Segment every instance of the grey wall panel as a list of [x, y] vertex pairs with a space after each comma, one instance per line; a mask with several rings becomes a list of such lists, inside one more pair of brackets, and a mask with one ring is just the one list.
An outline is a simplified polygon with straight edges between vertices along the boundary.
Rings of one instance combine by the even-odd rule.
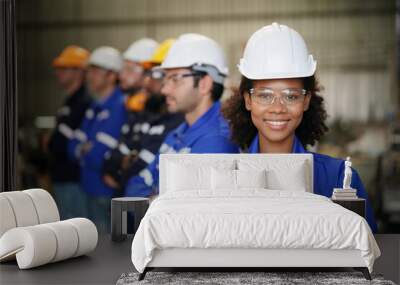
[[[188, 32], [197, 32], [210, 36], [219, 42], [226, 52], [231, 72], [231, 83], [236, 86], [240, 77], [236, 67], [247, 39], [257, 29], [274, 21], [287, 24], [300, 32], [305, 38], [311, 51], [318, 61], [318, 74], [326, 88], [324, 94], [329, 104], [331, 118], [346, 116], [342, 109], [353, 100], [350, 96], [367, 98], [364, 109], [350, 114], [352, 119], [366, 120], [371, 112], [365, 111], [371, 108], [370, 103], [379, 107], [376, 117], [381, 118], [388, 112], [396, 99], [395, 69], [395, 1], [329, 0], [205, 0], [201, 1], [191, 0], [73, 0], [65, 1], [43, 0], [20, 0], [18, 7], [18, 39], [20, 43], [19, 56], [24, 64], [20, 78], [20, 95], [25, 103], [22, 107], [26, 116], [48, 115], [53, 114], [63, 95], [57, 90], [50, 65], [52, 58], [59, 53], [64, 46], [73, 43], [92, 49], [100, 45], [111, 45], [123, 50], [133, 41], [145, 36], [152, 37], [159, 41]], [[379, 104], [372, 99], [377, 86], [380, 86], [380, 96], [384, 98]]]

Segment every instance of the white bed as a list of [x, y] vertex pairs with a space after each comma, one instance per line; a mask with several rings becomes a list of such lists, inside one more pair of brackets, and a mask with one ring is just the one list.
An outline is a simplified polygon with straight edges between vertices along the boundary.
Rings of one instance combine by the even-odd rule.
[[311, 154], [266, 155], [246, 154], [167, 154], [160, 157], [160, 196], [153, 201], [141, 223], [132, 243], [132, 262], [143, 278], [147, 270], [157, 267], [295, 267], [348, 267], [361, 268], [366, 278], [370, 278], [374, 261], [381, 254], [366, 220], [322, 196], [313, 194], [313, 163]]

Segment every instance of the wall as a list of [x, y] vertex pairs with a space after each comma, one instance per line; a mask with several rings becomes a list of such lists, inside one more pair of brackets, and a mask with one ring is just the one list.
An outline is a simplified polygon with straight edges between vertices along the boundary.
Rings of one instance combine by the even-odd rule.
[[17, 2], [18, 22], [19, 70], [19, 112], [21, 117], [28, 120], [37, 116], [54, 114], [63, 97], [55, 84], [51, 67], [51, 61], [66, 45], [74, 43], [92, 49], [101, 45], [111, 45], [123, 50], [133, 41], [141, 37], [148, 36], [160, 41], [171, 36], [175, 37], [184, 32], [197, 32], [210, 36], [219, 42], [227, 53], [232, 76], [229, 84], [237, 85], [239, 78], [236, 66], [246, 41], [255, 30], [274, 21], [286, 24], [294, 28], [304, 36], [312, 53], [318, 61], [318, 75], [325, 88], [323, 94], [326, 99], [330, 120], [338, 118], [366, 121], [373, 119], [382, 119], [393, 111], [398, 101], [396, 84], [395, 1], [357, 0], [267, 0], [185, 0], [71, 0], [65, 1], [43, 0], [21, 0]]

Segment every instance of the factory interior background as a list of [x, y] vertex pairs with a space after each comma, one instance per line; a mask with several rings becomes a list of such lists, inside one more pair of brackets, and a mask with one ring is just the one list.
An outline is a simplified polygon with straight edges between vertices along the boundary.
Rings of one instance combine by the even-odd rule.
[[330, 131], [313, 150], [341, 158], [351, 156], [354, 168], [358, 170], [371, 200], [382, 233], [400, 233], [400, 149], [399, 42], [400, 24], [399, 7], [395, 0], [334, 0], [201, 0], [72, 0], [64, 1], [42, 0], [20, 0], [16, 2], [17, 22], [18, 74], [18, 186], [22, 189], [37, 187], [52, 190], [46, 144], [55, 122], [55, 113], [63, 101], [64, 95], [56, 83], [52, 61], [67, 45], [76, 44], [91, 50], [99, 46], [108, 45], [123, 51], [134, 41], [143, 37], [150, 37], [160, 42], [167, 38], [190, 32], [201, 33], [214, 39], [223, 47], [229, 63], [230, 73], [223, 98], [227, 99], [238, 86], [240, 78], [237, 66], [247, 40], [254, 31], [273, 22], [288, 25], [296, 30], [305, 38], [310, 52], [318, 62], [317, 76], [323, 88], [321, 93], [325, 100]]

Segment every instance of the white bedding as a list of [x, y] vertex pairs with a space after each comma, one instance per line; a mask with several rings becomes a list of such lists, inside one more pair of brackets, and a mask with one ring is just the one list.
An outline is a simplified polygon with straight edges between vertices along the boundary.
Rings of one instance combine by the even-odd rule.
[[139, 227], [132, 244], [132, 261], [136, 269], [141, 273], [152, 258], [155, 249], [175, 248], [268, 248], [279, 249], [283, 248], [296, 249], [358, 249], [371, 273], [374, 261], [381, 254], [372, 233], [365, 219], [354, 213], [332, 202], [328, 198], [307, 192], [258, 189], [247, 189], [239, 191], [221, 191], [207, 195], [204, 191], [192, 191], [165, 193], [153, 201]]

